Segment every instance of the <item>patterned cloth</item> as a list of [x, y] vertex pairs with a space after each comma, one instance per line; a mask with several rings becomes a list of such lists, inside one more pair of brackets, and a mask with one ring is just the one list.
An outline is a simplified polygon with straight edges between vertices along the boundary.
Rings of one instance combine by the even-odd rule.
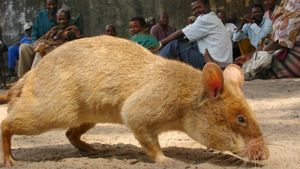
[[282, 59], [282, 61], [275, 58], [273, 60], [272, 65], [271, 72], [275, 78], [281, 78], [296, 77], [300, 77], [300, 42], [296, 42], [294, 48], [292, 49], [288, 49], [288, 53], [285, 58], [283, 61]]
[[300, 41], [300, 0], [282, 0], [281, 4], [280, 5], [274, 13], [273, 20], [273, 33], [272, 38], [274, 41], [278, 41], [280, 45], [289, 48], [293, 48], [295, 42]]
[[271, 72], [276, 78], [291, 77], [300, 77], [300, 0], [282, 0], [280, 5], [274, 13], [273, 18], [273, 30], [272, 39], [277, 42], [282, 46], [288, 48], [287, 54], [283, 59], [279, 59], [275, 57], [273, 60]]

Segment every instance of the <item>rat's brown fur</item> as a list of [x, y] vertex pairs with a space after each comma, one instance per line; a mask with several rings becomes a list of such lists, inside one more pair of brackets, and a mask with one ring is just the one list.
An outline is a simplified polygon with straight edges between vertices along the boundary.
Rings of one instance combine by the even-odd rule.
[[[243, 81], [241, 70], [232, 65], [226, 68], [223, 74], [219, 67], [212, 63], [208, 63], [202, 72], [180, 62], [168, 60], [152, 54], [142, 47], [132, 42], [123, 39], [106, 36], [94, 37], [77, 40], [64, 44], [45, 56], [38, 65], [24, 76], [10, 91], [8, 113], [7, 117], [2, 121], [3, 157], [5, 166], [13, 165], [14, 161], [11, 152], [11, 135], [33, 135], [42, 133], [55, 128], [69, 128], [66, 134], [71, 143], [77, 148], [84, 151], [93, 151], [92, 147], [80, 140], [80, 136], [99, 122], [106, 123], [118, 123], [126, 125], [133, 133], [146, 153], [155, 161], [163, 161], [167, 159], [162, 152], [158, 140], [158, 134], [170, 130], [181, 130], [202, 144], [222, 151], [227, 150], [235, 152], [254, 152], [247, 156], [252, 159], [268, 159], [268, 149], [264, 143], [260, 129], [241, 91], [240, 87]], [[256, 150], [247, 144], [255, 139], [262, 144]], [[245, 118], [245, 123], [238, 122], [238, 117]]]

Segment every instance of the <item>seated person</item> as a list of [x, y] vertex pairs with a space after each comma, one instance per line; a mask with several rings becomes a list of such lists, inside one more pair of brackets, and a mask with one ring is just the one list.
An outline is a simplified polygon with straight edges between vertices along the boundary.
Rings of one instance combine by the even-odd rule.
[[14, 44], [8, 47], [8, 76], [15, 76], [17, 75], [15, 71], [16, 65], [16, 61], [18, 60], [19, 56], [19, 48], [21, 44], [31, 44], [32, 40], [31, 39], [31, 33], [32, 27], [30, 23], [25, 23], [24, 25], [24, 29], [25, 33], [21, 38], [21, 40], [16, 44]]
[[62, 8], [57, 11], [56, 17], [56, 21], [58, 24], [58, 26], [55, 26], [51, 29], [44, 35], [40, 38], [38, 40], [34, 47], [35, 49], [36, 54], [32, 65], [32, 68], [36, 66], [36, 65], [42, 58], [45, 55], [57, 47], [61, 45], [66, 42], [82, 37], [80, 31], [78, 27], [74, 25], [69, 25], [69, 22], [71, 18], [69, 10], [64, 9]]
[[[164, 46], [159, 52], [160, 55], [166, 58], [174, 59], [178, 59], [186, 63], [191, 65], [196, 68], [202, 69], [206, 61], [207, 62], [212, 61], [218, 64], [222, 67], [224, 67], [232, 62], [232, 43], [223, 24], [214, 12], [211, 12], [209, 0], [192, 0], [191, 6], [193, 13], [197, 18], [193, 24], [187, 26], [181, 30], [177, 31], [161, 41], [161, 44]], [[186, 41], [181, 40], [184, 36], [190, 41], [194, 41], [198, 43], [186, 43]], [[207, 49], [211, 57], [210, 60], [204, 57]]]
[[[32, 38], [32, 43], [35, 43], [36, 40], [42, 36], [47, 32], [54, 26], [57, 24], [55, 19], [57, 10], [58, 2], [58, 0], [44, 0], [45, 4], [44, 4], [46, 9], [40, 10], [37, 15], [33, 24], [31, 36]], [[19, 55], [18, 74], [18, 78], [22, 78], [25, 73], [30, 70], [35, 54], [34, 49], [32, 44], [21, 44], [19, 50]]]
[[242, 23], [233, 34], [233, 40], [234, 42], [238, 42], [242, 40], [247, 38], [250, 40], [250, 44], [255, 48], [258, 48], [259, 44], [261, 40], [269, 35], [272, 31], [272, 22], [271, 20], [264, 17], [263, 18], [264, 12], [264, 10], [262, 6], [258, 4], [256, 4], [252, 6], [251, 11], [251, 15], [245, 15], [243, 19]]
[[104, 33], [105, 35], [116, 36], [117, 34], [116, 27], [114, 25], [110, 24], [109, 24], [105, 26], [105, 30]]
[[257, 72], [256, 78], [283, 78], [300, 77], [300, 34], [299, 30], [300, 28], [300, 24], [294, 24], [296, 23], [300, 23], [300, 13], [298, 12], [300, 9], [299, 3], [294, 1], [282, 0], [280, 5], [278, 7], [274, 12], [273, 17], [273, 27], [274, 29], [272, 35], [272, 42], [265, 46], [263, 50], [266, 51], [271, 51], [278, 50], [281, 52], [273, 54], [273, 59], [271, 63], [271, 67], [267, 73], [261, 72]]
[[147, 25], [144, 18], [142, 17], [135, 17], [131, 19], [129, 23], [129, 32], [131, 36], [131, 38], [130, 38], [132, 41], [137, 43], [148, 49], [152, 52], [155, 53], [158, 51], [159, 47], [159, 43], [156, 39], [156, 38], [149, 34], [145, 32], [147, 29]]
[[169, 26], [169, 18], [167, 13], [166, 12], [162, 12], [159, 17], [158, 23], [151, 28], [150, 33], [152, 35], [159, 41], [165, 38], [176, 31], [175, 27]]

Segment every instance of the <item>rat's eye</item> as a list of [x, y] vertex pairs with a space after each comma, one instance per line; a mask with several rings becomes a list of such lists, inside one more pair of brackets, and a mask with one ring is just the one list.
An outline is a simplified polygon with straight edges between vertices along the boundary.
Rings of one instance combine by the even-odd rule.
[[240, 115], [238, 115], [237, 118], [238, 123], [240, 123], [242, 125], [246, 125], [246, 120], [244, 116]]

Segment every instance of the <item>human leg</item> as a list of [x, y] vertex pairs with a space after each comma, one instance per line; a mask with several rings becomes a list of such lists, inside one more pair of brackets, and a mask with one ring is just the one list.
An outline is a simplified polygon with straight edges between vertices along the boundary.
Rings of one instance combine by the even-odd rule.
[[172, 59], [177, 59], [179, 58], [178, 47], [178, 42], [179, 44], [178, 40], [174, 40], [170, 42], [165, 46], [161, 49], [160, 50], [158, 54], [161, 56], [165, 58]]
[[163, 57], [170, 59], [178, 59], [196, 68], [202, 69], [205, 63], [203, 58], [203, 54], [200, 53], [197, 44], [197, 42], [190, 42], [184, 41], [174, 40], [169, 43], [163, 48], [159, 51], [159, 55], [160, 55]]
[[18, 59], [19, 55], [19, 46], [17, 45], [13, 45], [9, 47], [8, 50], [8, 68], [12, 68], [14, 69], [16, 65], [16, 60]]
[[42, 59], [41, 55], [37, 52], [35, 55], [31, 68], [32, 70], [35, 66], [36, 68], [36, 66], [41, 59]]
[[21, 44], [20, 48], [19, 49], [19, 59], [18, 76], [20, 78], [22, 78], [25, 73], [31, 69], [32, 64], [34, 57], [35, 52], [34, 51], [33, 46], [29, 44]]
[[9, 45], [8, 52], [8, 65], [9, 75], [14, 75], [15, 73], [16, 60], [18, 59], [19, 55], [19, 46], [17, 45], [11, 45], [10, 47]]
[[178, 48], [180, 55], [181, 60], [186, 63], [196, 68], [201, 69], [202, 69], [205, 63], [204, 60], [203, 54], [201, 53], [200, 52], [197, 45], [197, 42], [180, 42], [180, 45], [178, 45]]

